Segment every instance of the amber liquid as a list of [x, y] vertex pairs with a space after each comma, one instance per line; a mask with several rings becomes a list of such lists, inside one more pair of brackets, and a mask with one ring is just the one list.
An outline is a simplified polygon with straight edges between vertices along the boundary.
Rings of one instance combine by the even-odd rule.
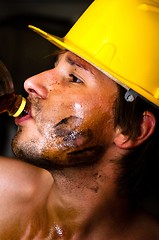
[[15, 114], [19, 108], [20, 105], [22, 101], [22, 96], [20, 95], [18, 95], [13, 92], [11, 93], [0, 96], [0, 114], [6, 112], [11, 116]]

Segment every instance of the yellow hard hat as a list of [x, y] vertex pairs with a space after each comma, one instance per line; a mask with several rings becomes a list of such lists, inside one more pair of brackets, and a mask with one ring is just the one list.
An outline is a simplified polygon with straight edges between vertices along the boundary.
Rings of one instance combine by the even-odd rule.
[[84, 59], [99, 69], [115, 81], [127, 89], [132, 89], [140, 95], [157, 106], [159, 107], [159, 0], [95, 0], [87, 9], [77, 21], [63, 39], [47, 33], [33, 26], [28, 26], [33, 30], [48, 40], [55, 45], [62, 49], [67, 49]]

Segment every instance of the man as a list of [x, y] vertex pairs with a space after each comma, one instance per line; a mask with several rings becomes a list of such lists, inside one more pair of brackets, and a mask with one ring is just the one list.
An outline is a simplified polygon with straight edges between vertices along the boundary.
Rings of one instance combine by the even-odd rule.
[[[58, 38], [32, 26], [30, 27], [62, 49], [58, 54], [55, 67], [30, 78], [25, 81], [24, 86], [28, 94], [28, 100], [31, 104], [31, 108], [28, 114], [15, 120], [19, 128], [12, 144], [15, 155], [25, 161], [42, 168], [49, 170], [54, 181], [51, 188], [47, 186], [45, 194], [41, 194], [41, 201], [38, 201], [34, 194], [32, 200], [22, 202], [21, 208], [12, 209], [5, 221], [1, 220], [0, 239], [37, 239], [102, 240], [159, 240], [159, 223], [140, 206], [136, 203], [141, 200], [148, 188], [150, 177], [154, 175], [150, 167], [156, 165], [159, 133], [158, 120], [159, 95], [158, 90], [158, 68], [159, 52], [158, 48], [159, 28], [159, 1], [115, 1], [95, 0], [92, 4], [63, 39]], [[9, 220], [14, 216], [14, 221]]]

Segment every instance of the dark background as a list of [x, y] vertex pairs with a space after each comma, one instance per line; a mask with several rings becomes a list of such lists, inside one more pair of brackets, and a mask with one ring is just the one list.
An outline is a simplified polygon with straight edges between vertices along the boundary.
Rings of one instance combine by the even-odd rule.
[[[25, 79], [52, 66], [52, 58], [48, 57], [56, 47], [47, 41], [33, 32], [28, 27], [29, 24], [42, 28], [43, 30], [58, 36], [63, 37], [78, 18], [93, 0], [20, 0], [0, 0], [0, 58], [5, 64], [9, 70], [13, 79], [15, 90], [16, 92], [25, 96], [26, 94], [23, 89], [23, 84]], [[11, 149], [11, 140], [16, 130], [16, 127], [14, 123], [14, 119], [5, 114], [0, 114], [0, 132], [1, 136], [0, 141], [0, 155], [7, 156], [13, 156]]]

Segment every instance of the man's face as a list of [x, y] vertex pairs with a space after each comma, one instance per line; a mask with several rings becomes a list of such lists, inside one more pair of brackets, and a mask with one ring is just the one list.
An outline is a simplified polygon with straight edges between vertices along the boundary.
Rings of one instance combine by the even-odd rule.
[[29, 99], [31, 103], [31, 107], [30, 114], [24, 117], [15, 119], [15, 122], [19, 127], [16, 135], [13, 140], [13, 150], [16, 156], [21, 158], [28, 159], [38, 165], [45, 164], [52, 167], [59, 166], [66, 167], [81, 164], [90, 164], [95, 161], [101, 156], [106, 153], [113, 141], [114, 128], [113, 127], [113, 104], [117, 94], [117, 87], [115, 83], [91, 65], [74, 54], [69, 51], [59, 55], [59, 56], [54, 68], [41, 73], [30, 78], [25, 81], [24, 86], [29, 95]]

